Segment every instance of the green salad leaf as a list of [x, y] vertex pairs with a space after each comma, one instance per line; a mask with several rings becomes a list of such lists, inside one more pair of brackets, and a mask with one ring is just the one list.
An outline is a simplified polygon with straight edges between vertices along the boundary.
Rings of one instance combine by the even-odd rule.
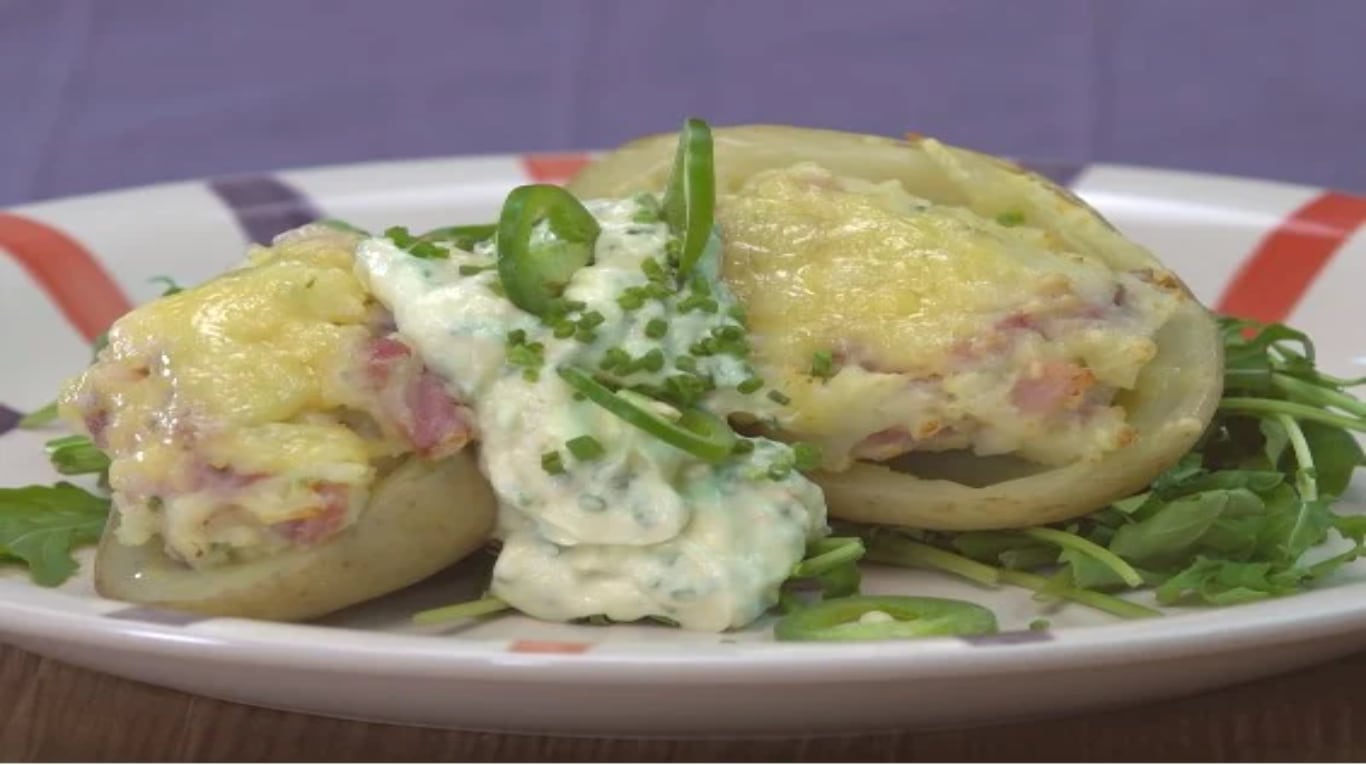
[[94, 495], [68, 482], [60, 482], [53, 486], [32, 486], [0, 489], [0, 560], [15, 559], [28, 565], [30, 577], [37, 585], [56, 586], [67, 580], [77, 570], [77, 563], [71, 554], [74, 548], [96, 542], [104, 528], [110, 505], [109, 499]]

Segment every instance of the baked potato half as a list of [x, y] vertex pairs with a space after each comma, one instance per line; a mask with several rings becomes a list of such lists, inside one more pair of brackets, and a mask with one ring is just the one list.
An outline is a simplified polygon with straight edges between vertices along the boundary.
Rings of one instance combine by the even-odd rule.
[[[726, 278], [748, 309], [758, 368], [792, 394], [795, 415], [777, 422], [782, 436], [825, 441], [827, 464], [813, 476], [824, 490], [832, 517], [857, 522], [946, 530], [1017, 528], [1077, 517], [1141, 489], [1193, 447], [1211, 419], [1222, 390], [1222, 343], [1212, 316], [1153, 254], [1125, 237], [1092, 208], [1062, 187], [1001, 159], [920, 138], [903, 140], [814, 129], [759, 125], [714, 129], [718, 216]], [[580, 198], [620, 197], [663, 190], [676, 148], [673, 134], [635, 140], [589, 164], [568, 186]], [[965, 390], [988, 389], [991, 365], [963, 371], [964, 358], [987, 346], [1019, 363], [995, 394], [1004, 407], [1052, 406], [1046, 415], [1021, 415], [1019, 427], [1001, 429], [991, 406], [964, 404]], [[900, 391], [908, 386], [934, 386], [926, 407], [941, 416], [926, 420]], [[893, 409], [916, 422], [875, 431]], [[1102, 300], [1085, 297], [1088, 283], [1110, 290]], [[976, 386], [939, 390], [970, 376]], [[807, 362], [814, 347], [824, 374]]]

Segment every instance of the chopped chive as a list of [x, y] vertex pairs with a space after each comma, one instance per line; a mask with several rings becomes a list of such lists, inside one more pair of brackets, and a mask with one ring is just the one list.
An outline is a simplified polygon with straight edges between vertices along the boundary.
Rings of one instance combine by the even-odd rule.
[[649, 372], [657, 372], [663, 369], [665, 358], [662, 350], [657, 348], [648, 352], [637, 361], [637, 365], [639, 368]]
[[707, 296], [711, 296], [711, 286], [705, 277], [699, 273], [695, 273], [689, 281], [689, 286], [690, 290], [694, 295]]
[[604, 323], [605, 318], [600, 312], [593, 310], [582, 314], [576, 325], [581, 329], [590, 330]]
[[814, 352], [811, 363], [810, 374], [815, 377], [827, 380], [834, 376], [836, 372], [835, 364], [832, 353], [827, 350]]
[[630, 364], [631, 358], [629, 354], [620, 348], [614, 347], [607, 350], [599, 364], [600, 369], [607, 371], [625, 366]]
[[756, 392], [764, 386], [765, 382], [761, 377], [753, 376], [741, 382], [736, 388], [740, 393], [748, 395]]
[[535, 382], [539, 381], [540, 377], [539, 369], [533, 368], [528, 368], [523, 371], [522, 376], [525, 381], [530, 382]]
[[747, 323], [747, 316], [743, 306], [737, 304], [730, 307], [727, 311], [728, 316], [743, 325]]
[[693, 406], [707, 391], [707, 385], [704, 378], [691, 374], [681, 374], [668, 377], [665, 381], [665, 391], [668, 397], [685, 408]]
[[418, 241], [406, 250], [413, 256], [424, 259], [444, 259], [449, 257], [449, 253], [444, 249], [436, 245], [429, 242]]
[[582, 343], [588, 344], [594, 342], [597, 338], [597, 334], [590, 329], [579, 328], [575, 333], [575, 339]]
[[402, 226], [394, 226], [385, 230], [384, 236], [392, 241], [399, 248], [406, 249], [416, 241], [407, 228]]
[[817, 469], [822, 463], [822, 453], [820, 447], [814, 444], [803, 442], [799, 442], [792, 445], [796, 468], [803, 471], [809, 471]]
[[996, 222], [1000, 225], [1006, 227], [1012, 227], [1020, 225], [1025, 222], [1025, 214], [1021, 211], [1010, 211], [999, 214], [996, 218]]
[[696, 373], [698, 370], [697, 360], [692, 356], [684, 355], [676, 358], [673, 365], [680, 370], [691, 373]]
[[745, 439], [739, 439], [732, 448], [732, 454], [741, 455], [752, 453], [755, 447], [752, 441]]
[[666, 274], [664, 268], [654, 258], [647, 258], [641, 262], [641, 271], [653, 282], [662, 282], [666, 280]]
[[698, 310], [707, 313], [715, 313], [719, 310], [719, 306], [716, 300], [708, 296], [704, 295], [692, 294], [687, 297], [678, 303], [677, 308], [680, 312], [685, 314], [694, 310]]
[[652, 339], [661, 339], [667, 334], [668, 328], [668, 323], [664, 320], [660, 318], [653, 318], [647, 322], [644, 331], [645, 336]]
[[776, 389], [768, 391], [767, 397], [774, 402], [784, 406], [791, 403], [791, 399], [782, 392]]
[[598, 459], [605, 455], [605, 449], [598, 440], [588, 434], [568, 440], [565, 445], [575, 459], [581, 461], [590, 461]]
[[625, 291], [617, 297], [617, 304], [624, 310], [629, 311], [636, 310], [644, 306], [645, 296], [638, 290], [633, 288]]
[[576, 333], [577, 329], [573, 322], [566, 320], [562, 320], [555, 324], [553, 331], [553, 336], [559, 339], [563, 339], [571, 337]]
[[541, 454], [541, 466], [549, 475], [559, 475], [566, 472], [561, 455], [558, 451], [552, 451]]
[[662, 300], [667, 298], [673, 293], [668, 287], [660, 283], [653, 282], [640, 288], [648, 298]]
[[704, 338], [692, 344], [689, 348], [689, 352], [695, 356], [700, 356], [704, 357], [714, 355], [716, 350], [716, 344], [712, 338]]
[[517, 345], [526, 343], [527, 335], [524, 329], [515, 329], [507, 333], [506, 337], [507, 343]]
[[767, 467], [766, 475], [771, 479], [776, 481], [785, 479], [791, 474], [792, 466], [784, 462], [776, 462]]
[[737, 325], [724, 325], [711, 331], [713, 335], [723, 340], [731, 341], [743, 339], [745, 336], [745, 332], [744, 328]]
[[472, 276], [494, 268], [489, 265], [467, 264], [461, 264], [458, 269], [458, 273], [463, 276]]
[[658, 201], [652, 194], [639, 194], [633, 199], [639, 207], [632, 217], [632, 222], [646, 224], [660, 223], [662, 212]]

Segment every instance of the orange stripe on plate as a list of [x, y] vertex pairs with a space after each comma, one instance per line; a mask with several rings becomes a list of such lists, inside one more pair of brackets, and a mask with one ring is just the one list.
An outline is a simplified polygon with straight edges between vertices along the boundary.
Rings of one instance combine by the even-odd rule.
[[76, 330], [91, 341], [131, 308], [131, 304], [123, 291], [92, 254], [70, 236], [45, 224], [10, 213], [0, 212], [0, 249], [7, 251], [44, 290]]
[[1266, 236], [1251, 256], [1243, 263], [1217, 304], [1218, 312], [1267, 322], [1282, 321], [1289, 316], [1323, 269], [1348, 237], [1366, 221], [1366, 198], [1329, 191], [1322, 194], [1304, 205]]
[[509, 651], [515, 653], [564, 654], [581, 654], [587, 652], [592, 647], [592, 643], [560, 641], [530, 640], [520, 640], [511, 642], [508, 647]]
[[563, 183], [570, 179], [590, 161], [589, 155], [584, 153], [558, 153], [556, 154], [530, 154], [522, 156], [523, 167], [529, 178], [538, 183]]

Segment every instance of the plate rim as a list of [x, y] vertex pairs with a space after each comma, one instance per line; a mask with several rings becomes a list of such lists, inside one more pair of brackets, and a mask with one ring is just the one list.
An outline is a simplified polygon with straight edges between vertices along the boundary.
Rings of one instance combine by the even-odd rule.
[[[1366, 599], [1352, 609], [1351, 591], [1366, 583], [1339, 585], [1261, 603], [1172, 615], [1156, 620], [1060, 629], [1032, 642], [979, 644], [951, 638], [869, 644], [689, 644], [684, 651], [621, 651], [621, 647], [648, 644], [599, 642], [583, 654], [509, 652], [506, 640], [384, 633], [315, 625], [280, 624], [238, 619], [206, 619], [191, 628], [109, 618], [109, 609], [129, 604], [39, 588], [22, 579], [0, 580], [0, 634], [62, 640], [193, 660], [226, 661], [366, 673], [441, 674], [474, 679], [651, 683], [662, 679], [683, 684], [729, 682], [889, 681], [915, 677], [1007, 674], [1023, 665], [1031, 672], [1058, 666], [1101, 666], [1140, 654], [1144, 660], [1211, 655], [1246, 647], [1312, 640], [1366, 627]], [[506, 162], [510, 170], [530, 156], [594, 155], [603, 150], [582, 151], [443, 155], [293, 167], [217, 178], [268, 176], [305, 179], [313, 173], [411, 168], [442, 163]], [[1147, 177], [1158, 185], [1178, 187], [1193, 180], [1246, 190], [1249, 185], [1311, 195], [1317, 187], [1279, 180], [1150, 166], [1099, 162], [1080, 164], [1079, 182], [1094, 171], [1115, 171]], [[138, 194], [207, 184], [215, 177], [165, 181], [39, 200], [8, 208], [18, 214], [39, 214], [69, 201], [135, 204]], [[605, 669], [650, 667], [650, 674], [602, 673]], [[316, 201], [347, 198], [348, 192], [311, 194]], [[469, 185], [457, 182], [413, 184], [414, 189]], [[305, 639], [340, 632], [348, 637], [338, 641]], [[370, 641], [376, 646], [350, 645], [353, 640]], [[1339, 599], [1347, 608], [1326, 608]], [[1221, 640], [1199, 640], [1218, 632]], [[1135, 196], [1156, 196], [1136, 189]]]

